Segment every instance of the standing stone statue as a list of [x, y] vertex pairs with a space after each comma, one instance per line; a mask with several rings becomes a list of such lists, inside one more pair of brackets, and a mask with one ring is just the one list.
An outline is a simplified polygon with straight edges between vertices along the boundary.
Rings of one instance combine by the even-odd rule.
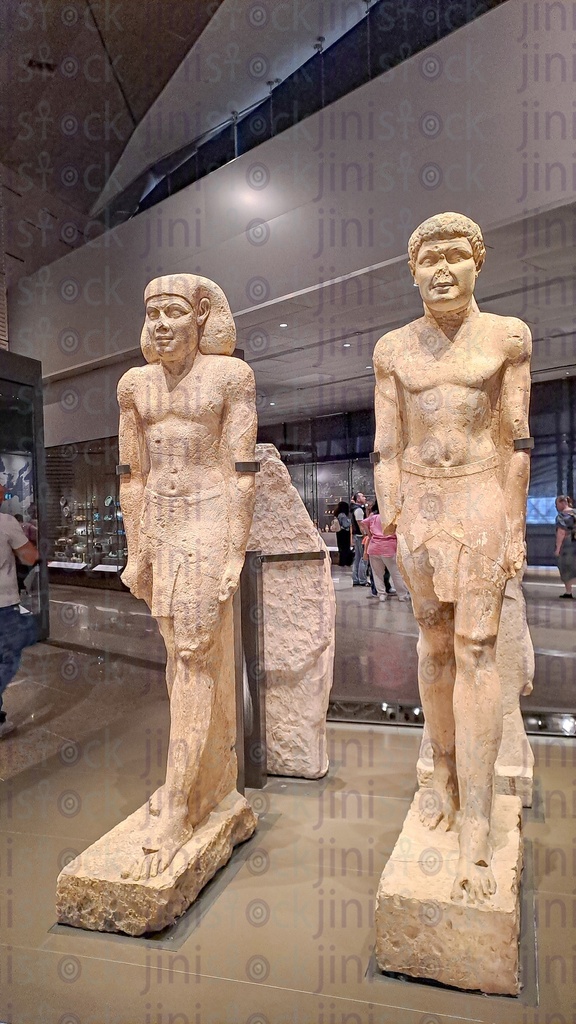
[[[99, 876], [98, 845], [64, 871], [59, 880], [60, 920], [88, 927], [124, 930], [134, 934], [166, 926], [188, 906], [200, 888], [229, 857], [233, 845], [255, 831], [256, 819], [247, 801], [236, 792], [235, 719], [232, 602], [242, 568], [254, 505], [253, 461], [256, 432], [255, 385], [250, 366], [233, 356], [236, 331], [226, 298], [217, 284], [200, 277], [183, 274], [154, 279], [145, 289], [146, 314], [141, 343], [148, 366], [130, 369], [119, 382], [121, 483], [120, 491], [129, 555], [123, 578], [135, 596], [145, 600], [157, 621], [167, 649], [166, 679], [170, 701], [170, 735], [165, 783], [142, 809], [98, 842], [114, 885], [114, 905], [118, 908], [119, 878], [126, 880], [132, 906], [109, 916], [94, 897], [94, 884], [80, 895], [77, 876]], [[82, 914], [70, 910], [75, 894], [83, 898]], [[135, 881], [155, 889], [150, 903], [150, 892], [136, 890]]]
[[463, 215], [448, 213], [430, 218], [416, 229], [409, 240], [409, 265], [425, 306], [422, 318], [381, 338], [376, 347], [374, 361], [376, 377], [376, 449], [381, 456], [374, 473], [382, 524], [397, 525], [399, 565], [411, 593], [420, 632], [418, 645], [420, 694], [432, 744], [434, 768], [431, 790], [422, 790], [420, 817], [429, 829], [453, 829], [459, 809], [459, 857], [451, 899], [483, 902], [495, 892], [490, 831], [495, 762], [501, 739], [503, 710], [495, 649], [505, 584], [523, 566], [526, 499], [529, 479], [528, 424], [531, 337], [527, 326], [518, 319], [480, 312], [474, 298], [474, 286], [486, 255], [480, 227]]

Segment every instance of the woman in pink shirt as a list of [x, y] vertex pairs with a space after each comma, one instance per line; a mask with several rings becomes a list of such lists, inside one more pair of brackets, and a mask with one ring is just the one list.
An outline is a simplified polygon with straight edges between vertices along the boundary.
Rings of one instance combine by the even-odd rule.
[[386, 601], [387, 597], [385, 590], [384, 573], [387, 567], [400, 601], [410, 601], [410, 596], [399, 570], [396, 561], [397, 540], [395, 532], [383, 534], [381, 521], [377, 502], [374, 503], [371, 514], [359, 524], [362, 531], [370, 536], [367, 550], [380, 601]]

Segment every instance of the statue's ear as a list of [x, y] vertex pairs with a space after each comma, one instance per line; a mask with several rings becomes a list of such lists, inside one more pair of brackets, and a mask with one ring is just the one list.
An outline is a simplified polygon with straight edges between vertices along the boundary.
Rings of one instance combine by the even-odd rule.
[[197, 318], [197, 322], [199, 326], [204, 325], [210, 313], [211, 307], [210, 299], [207, 297], [203, 297], [200, 301], [198, 305]]

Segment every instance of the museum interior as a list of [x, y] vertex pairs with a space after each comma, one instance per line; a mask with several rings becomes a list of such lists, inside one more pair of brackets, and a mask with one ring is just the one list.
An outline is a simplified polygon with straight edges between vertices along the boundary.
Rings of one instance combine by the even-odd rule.
[[[576, 466], [576, 3], [556, 0], [6, 0], [0, 6], [0, 523], [37, 546], [37, 564], [21, 564], [0, 535], [0, 877], [0, 1022], [15, 1024], [574, 1024], [576, 1016], [576, 585]], [[15, 639], [2, 614], [8, 607], [35, 624], [37, 640], [7, 667]]]

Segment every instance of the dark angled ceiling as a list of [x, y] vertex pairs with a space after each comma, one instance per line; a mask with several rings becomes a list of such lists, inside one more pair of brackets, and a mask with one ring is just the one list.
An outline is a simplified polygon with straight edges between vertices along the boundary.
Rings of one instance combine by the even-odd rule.
[[[3, 166], [5, 219], [7, 228], [8, 274], [10, 281], [60, 257], [84, 241], [90, 211], [120, 157], [132, 133], [213, 16], [222, 0], [53, 0], [0, 0], [0, 162]], [[90, 225], [87, 236], [100, 230], [96, 225]]]

